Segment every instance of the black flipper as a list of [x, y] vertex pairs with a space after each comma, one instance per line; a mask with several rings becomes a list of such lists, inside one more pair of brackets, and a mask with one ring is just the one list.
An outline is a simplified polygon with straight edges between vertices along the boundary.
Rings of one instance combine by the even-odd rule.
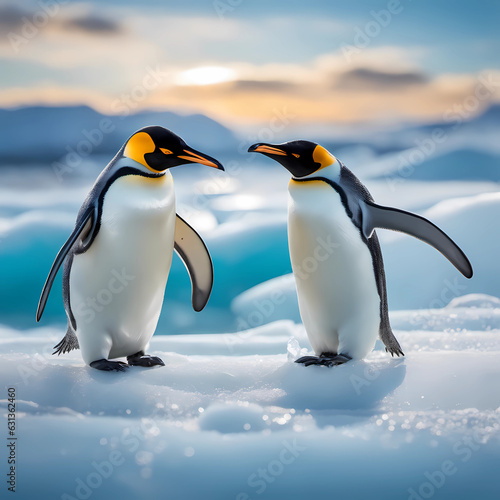
[[79, 343], [77, 337], [69, 325], [66, 335], [54, 348], [56, 350], [51, 354], [56, 355], [64, 354], [71, 351], [75, 349], [79, 349]]
[[58, 253], [53, 263], [42, 291], [37, 310], [36, 319], [37, 323], [39, 321], [42, 315], [52, 286], [58, 271], [68, 253], [80, 237], [84, 237], [87, 241], [95, 226], [96, 217], [94, 206], [88, 208], [88, 209], [79, 220], [73, 231], [66, 242]]
[[473, 274], [472, 267], [468, 259], [458, 245], [433, 223], [421, 216], [395, 208], [381, 206], [369, 201], [365, 201], [362, 205], [362, 230], [365, 237], [370, 238], [375, 228], [381, 228], [393, 230], [405, 233], [415, 237], [427, 243], [432, 246], [440, 252], [467, 278], [471, 278]]
[[195, 311], [200, 311], [204, 308], [208, 301], [210, 296], [213, 284], [213, 264], [208, 250], [205, 244], [197, 232], [177, 214], [176, 219], [174, 249], [183, 261], [189, 273], [192, 286], [192, 306]]

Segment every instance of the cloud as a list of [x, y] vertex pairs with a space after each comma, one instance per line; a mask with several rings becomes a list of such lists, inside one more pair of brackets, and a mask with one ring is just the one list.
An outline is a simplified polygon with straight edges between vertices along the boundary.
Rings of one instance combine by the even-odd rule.
[[248, 80], [244, 79], [233, 82], [231, 86], [230, 90], [234, 92], [246, 92], [250, 91], [259, 92], [284, 92], [293, 90], [296, 86], [293, 82], [286, 81], [272, 80]]
[[[140, 85], [146, 71], [135, 68], [125, 89], [104, 92], [97, 86], [74, 84], [68, 87], [51, 85], [0, 91], [0, 106], [42, 103], [55, 105], [59, 103], [88, 104], [104, 112], [111, 113], [117, 112], [116, 101], [132, 97], [133, 103], [131, 111], [139, 111], [145, 108], [204, 113], [229, 125], [240, 127], [258, 127], [279, 113], [291, 115], [295, 125], [324, 126], [361, 123], [421, 122], [443, 119], [447, 112], [470, 102], [481, 80], [478, 74], [450, 74], [431, 77], [420, 71], [398, 71], [397, 63], [390, 69], [386, 62], [378, 71], [371, 61], [370, 68], [318, 64], [317, 59], [303, 65], [282, 65], [282, 79], [274, 78], [280, 74], [280, 64], [262, 66], [236, 63], [228, 66], [236, 75], [236, 80], [209, 85], [175, 85], [175, 75], [187, 67], [160, 66], [158, 84], [146, 92], [133, 93], [135, 86]], [[481, 100], [474, 112], [478, 113], [492, 101], [500, 100], [500, 92], [495, 91], [500, 81], [500, 73], [492, 71], [486, 74], [494, 83], [491, 93]], [[115, 72], [111, 67], [109, 75]], [[132, 96], [140, 94], [140, 99]]]
[[[273, 115], [277, 109], [287, 109], [296, 123], [309, 124], [349, 124], [371, 122], [392, 122], [405, 121], [422, 122], [443, 119], [446, 114], [474, 98], [476, 90], [481, 81], [479, 74], [454, 74], [429, 76], [414, 64], [410, 65], [402, 50], [390, 61], [381, 58], [378, 67], [375, 59], [366, 54], [367, 66], [359, 64], [355, 67], [347, 64], [336, 54], [314, 60], [302, 65], [272, 65], [247, 65], [242, 67], [235, 81], [203, 86], [179, 87], [168, 85], [160, 88], [150, 96], [148, 106], [177, 107], [188, 107], [190, 111], [201, 111], [221, 120], [246, 125], [258, 125]], [[474, 112], [479, 112], [492, 101], [500, 99], [500, 92], [494, 89], [478, 105]], [[494, 78], [495, 83], [500, 80], [500, 75], [496, 71]], [[399, 56], [405, 61], [400, 70]], [[238, 74], [238, 65], [231, 67]]]
[[24, 22], [23, 18], [30, 13], [16, 5], [12, 4], [0, 5], [0, 35], [2, 38], [8, 35], [9, 33], [18, 29], [22, 26]]
[[352, 89], [393, 90], [397, 88], [402, 88], [415, 85], [420, 86], [426, 84], [429, 80], [427, 76], [420, 72], [415, 71], [409, 72], [395, 72], [379, 71], [368, 68], [358, 68], [344, 72], [339, 75], [333, 86], [338, 89]]
[[[347, 58], [341, 50], [321, 55], [305, 40], [322, 40], [322, 46], [340, 45], [329, 34], [349, 27], [327, 20], [289, 16], [267, 17], [259, 21], [230, 17], [222, 21], [214, 17], [198, 15], [166, 15], [164, 11], [143, 9], [139, 12], [126, 6], [92, 10], [88, 3], [71, 3], [63, 5], [36, 37], [15, 53], [7, 43], [0, 44], [0, 57], [16, 59], [16, 70], [11, 77], [11, 87], [0, 92], [0, 106], [39, 103], [87, 103], [105, 112], [113, 112], [112, 103], [128, 95], [145, 96], [136, 99], [134, 110], [153, 108], [205, 113], [225, 122], [252, 126], [269, 120], [277, 109], [288, 109], [298, 124], [342, 124], [390, 120], [427, 120], [442, 117], [444, 112], [473, 92], [476, 74], [428, 76], [420, 67], [426, 53], [420, 47], [370, 46]], [[225, 82], [201, 85], [178, 85], [180, 75], [190, 70], [208, 66], [228, 68], [234, 77]], [[26, 11], [12, 4], [0, 8], [0, 30], [22, 31], [24, 19], [34, 15], [34, 11]], [[153, 89], [143, 92], [143, 82], [150, 68], [160, 68], [161, 80]]]
[[116, 21], [92, 14], [65, 20], [61, 23], [62, 27], [71, 31], [74, 28], [90, 34], [115, 34], [122, 31], [121, 26]]
[[48, 2], [45, 4], [40, 1], [38, 10], [33, 5], [31, 9], [20, 8], [17, 4], [9, 3], [0, 6], [0, 43], [8, 42], [10, 36], [14, 35], [31, 39], [45, 33], [60, 32], [66, 39], [74, 34], [80, 34], [84, 33], [93, 36], [117, 34], [122, 32], [122, 26], [110, 17], [88, 11], [88, 7], [84, 5], [64, 5], [56, 2], [52, 3]]

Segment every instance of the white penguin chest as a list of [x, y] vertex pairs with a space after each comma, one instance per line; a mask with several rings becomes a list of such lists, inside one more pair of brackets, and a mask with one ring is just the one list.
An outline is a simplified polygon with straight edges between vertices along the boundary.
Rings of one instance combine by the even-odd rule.
[[175, 223], [175, 197], [171, 174], [167, 173], [163, 178], [148, 178], [136, 175], [130, 175], [119, 178], [109, 187], [103, 202], [100, 230], [92, 245], [85, 253], [75, 256], [70, 275], [70, 294], [71, 306], [77, 322], [77, 332], [81, 344], [85, 342], [84, 337], [105, 333], [111, 335], [113, 347], [111, 351], [113, 356], [120, 356], [122, 350], [128, 351], [134, 346], [145, 346], [154, 332], [162, 306], [164, 293], [173, 254]]
[[291, 180], [289, 187], [288, 233], [290, 256], [296, 283], [301, 316], [313, 348], [317, 353], [341, 351], [355, 358], [364, 356], [371, 350], [378, 334], [380, 299], [377, 289], [371, 253], [360, 235], [359, 230], [347, 215], [339, 194], [327, 184], [321, 181], [298, 182]]

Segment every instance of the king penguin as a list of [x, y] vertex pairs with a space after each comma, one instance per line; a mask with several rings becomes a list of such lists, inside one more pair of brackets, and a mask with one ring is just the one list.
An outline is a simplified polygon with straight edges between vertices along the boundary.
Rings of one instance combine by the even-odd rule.
[[[35, 318], [40, 321], [56, 274], [63, 263], [63, 297], [68, 323], [66, 336], [56, 345], [54, 355], [80, 348], [84, 362], [96, 369], [108, 371], [123, 371], [130, 365], [146, 366], [165, 365], [160, 358], [145, 354], [159, 318], [174, 249], [183, 261], [190, 275], [192, 287], [192, 306], [197, 311], [203, 310], [209, 298], [213, 282], [213, 269], [210, 255], [202, 239], [190, 225], [176, 214], [173, 179], [169, 169], [183, 164], [196, 163], [224, 170], [218, 161], [189, 147], [180, 137], [163, 127], [149, 126], [134, 133], [100, 174], [78, 213], [75, 228], [57, 255], [44, 285]], [[126, 356], [127, 362], [108, 360]]]
[[392, 356], [404, 356], [403, 352], [392, 331], [389, 321], [385, 273], [382, 255], [375, 228], [383, 228], [403, 232], [420, 239], [436, 248], [467, 278], [471, 278], [473, 273], [470, 262], [462, 251], [443, 231], [423, 217], [399, 209], [377, 205], [367, 189], [352, 172], [324, 147], [312, 142], [299, 140], [277, 145], [262, 143], [252, 145], [248, 151], [260, 153], [278, 162], [293, 175], [289, 184], [288, 229], [289, 251], [297, 292], [301, 318], [316, 356], [304, 356], [295, 361], [306, 366], [315, 365], [336, 366], [351, 360], [362, 359], [372, 350], [378, 336]]

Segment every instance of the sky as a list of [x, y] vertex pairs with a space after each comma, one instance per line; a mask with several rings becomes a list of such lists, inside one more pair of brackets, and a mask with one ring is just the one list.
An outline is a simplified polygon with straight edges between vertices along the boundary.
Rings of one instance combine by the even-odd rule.
[[304, 124], [341, 124], [409, 122], [423, 122], [442, 119], [454, 109], [471, 107], [470, 113], [479, 113], [491, 103], [500, 100], [500, 35], [498, 29], [500, 2], [486, 0], [475, 2], [466, 1], [368, 0], [349, 1], [315, 0], [268, 1], [260, 0], [217, 0], [169, 1], [107, 0], [80, 2], [51, 0], [21, 1], [0, 0], [0, 108], [37, 104], [59, 105], [86, 104], [109, 114], [124, 114], [145, 109], [163, 109], [186, 113], [203, 113], [230, 126], [252, 126], [285, 116]]

